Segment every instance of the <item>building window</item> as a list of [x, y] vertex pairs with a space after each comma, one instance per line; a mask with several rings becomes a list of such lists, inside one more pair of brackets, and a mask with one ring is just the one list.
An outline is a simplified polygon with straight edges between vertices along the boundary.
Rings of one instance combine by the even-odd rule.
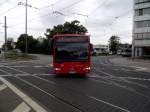
[[137, 40], [144, 40], [142, 39], [146, 40], [150, 40], [150, 32], [147, 32], [143, 33], [135, 33], [134, 35], [134, 39]]
[[147, 34], [149, 33], [143, 33], [143, 39], [146, 39], [147, 38]]
[[135, 10], [135, 16], [150, 15], [150, 6], [149, 8], [139, 9]]
[[145, 3], [150, 2], [150, 0], [135, 0], [135, 4]]
[[143, 14], [146, 15], [150, 15], [150, 8], [147, 8], [143, 9]]
[[143, 9], [139, 9], [139, 16], [143, 15]]
[[139, 33], [137, 38], [140, 39], [144, 38], [143, 37], [143, 34], [141, 33]]
[[136, 28], [139, 28], [150, 27], [150, 20], [147, 20], [143, 21], [139, 21], [135, 22], [135, 24]]
[[150, 32], [148, 33], [147, 34], [147, 39], [150, 39]]

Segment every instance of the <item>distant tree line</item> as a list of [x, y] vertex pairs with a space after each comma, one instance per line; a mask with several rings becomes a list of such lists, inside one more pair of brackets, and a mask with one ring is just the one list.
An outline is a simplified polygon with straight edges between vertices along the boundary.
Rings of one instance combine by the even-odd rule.
[[[18, 49], [19, 49], [23, 52], [25, 52], [26, 36], [27, 38], [28, 53], [32, 53], [47, 54], [51, 54], [52, 52], [52, 37], [56, 34], [86, 34], [88, 32], [85, 26], [81, 25], [79, 21], [75, 20], [70, 22], [65, 22], [64, 24], [60, 24], [51, 28], [47, 28], [45, 33], [45, 37], [34, 38], [33, 36], [24, 34], [21, 34], [18, 38], [17, 42], [15, 42], [11, 39], [8, 40], [6, 44], [8, 50], [12, 50], [13, 48]], [[116, 54], [118, 50], [124, 47], [131, 47], [131, 45], [127, 44], [122, 44], [120, 41], [120, 37], [115, 35], [111, 36], [108, 42], [109, 42], [109, 50], [114, 54]], [[6, 45], [3, 45], [3, 50], [5, 46]]]
[[[25, 52], [26, 38], [27, 36], [27, 43], [28, 49], [28, 53], [34, 53], [47, 54], [51, 54], [52, 52], [52, 39], [53, 35], [58, 34], [83, 34], [87, 33], [87, 29], [82, 25], [81, 25], [79, 21], [75, 20], [70, 22], [65, 22], [64, 24], [60, 24], [56, 26], [55, 26], [52, 28], [47, 28], [45, 34], [44, 32], [45, 36], [46, 37], [41, 37], [37, 38], [37, 39], [30, 35], [22, 34], [18, 37], [17, 42], [15, 44], [15, 49], [19, 49], [23, 52]], [[14, 48], [12, 48], [10, 43], [12, 43], [8, 41], [8, 43], [6, 43], [8, 50], [12, 50]], [[6, 45], [3, 45], [3, 49], [4, 47]]]
[[36, 39], [32, 36], [27, 35], [26, 37], [26, 34], [21, 34], [18, 39], [16, 43], [16, 49], [19, 49], [23, 52], [25, 52], [26, 38], [27, 36], [27, 41], [28, 53], [36, 53], [45, 54], [49, 54], [50, 53], [49, 50], [49, 42], [47, 38], [41, 37], [40, 37]]

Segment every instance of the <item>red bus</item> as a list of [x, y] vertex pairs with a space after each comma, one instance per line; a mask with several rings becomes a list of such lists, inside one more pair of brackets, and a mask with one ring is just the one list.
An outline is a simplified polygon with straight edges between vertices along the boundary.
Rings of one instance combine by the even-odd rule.
[[80, 74], [84, 75], [90, 72], [91, 68], [90, 55], [90, 36], [86, 35], [72, 34], [61, 34], [59, 35], [55, 35], [53, 38], [53, 61], [54, 73], [57, 74]]

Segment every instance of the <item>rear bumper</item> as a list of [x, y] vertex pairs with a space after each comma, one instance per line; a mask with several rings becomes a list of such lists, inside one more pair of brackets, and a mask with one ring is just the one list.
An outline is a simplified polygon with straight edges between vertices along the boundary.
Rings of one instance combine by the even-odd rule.
[[73, 75], [71, 74], [86, 74], [90, 73], [90, 70], [78, 71], [69, 72], [71, 71], [65, 71], [61, 70], [63, 71], [59, 70], [54, 70], [54, 73], [60, 75], [69, 74]]
[[88, 74], [91, 70], [91, 66], [90, 62], [65, 62], [63, 63], [55, 63], [54, 66], [54, 73], [57, 74]]

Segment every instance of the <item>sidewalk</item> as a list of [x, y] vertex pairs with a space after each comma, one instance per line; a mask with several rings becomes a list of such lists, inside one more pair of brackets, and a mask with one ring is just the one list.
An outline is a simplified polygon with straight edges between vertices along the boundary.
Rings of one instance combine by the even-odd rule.
[[23, 102], [23, 100], [18, 97], [8, 86], [1, 81], [0, 82], [0, 103], [1, 103], [0, 107], [0, 111], [3, 112], [13, 112], [11, 111], [17, 112], [17, 110], [21, 108], [25, 110], [28, 109], [26, 110], [31, 110], [31, 108], [27, 106], [27, 104]]
[[150, 72], [150, 60], [146, 59], [133, 59], [126, 57], [113, 57], [115, 58], [111, 58], [110, 61], [115, 64], [120, 65], [132, 67], [143, 68], [144, 68], [143, 71], [148, 72]]
[[1, 103], [0, 108], [0, 112], [37, 112], [35, 111], [40, 112], [48, 112], [36, 102], [33, 100], [28, 96], [13, 85], [4, 78], [2, 77], [0, 77], [0, 105]]

